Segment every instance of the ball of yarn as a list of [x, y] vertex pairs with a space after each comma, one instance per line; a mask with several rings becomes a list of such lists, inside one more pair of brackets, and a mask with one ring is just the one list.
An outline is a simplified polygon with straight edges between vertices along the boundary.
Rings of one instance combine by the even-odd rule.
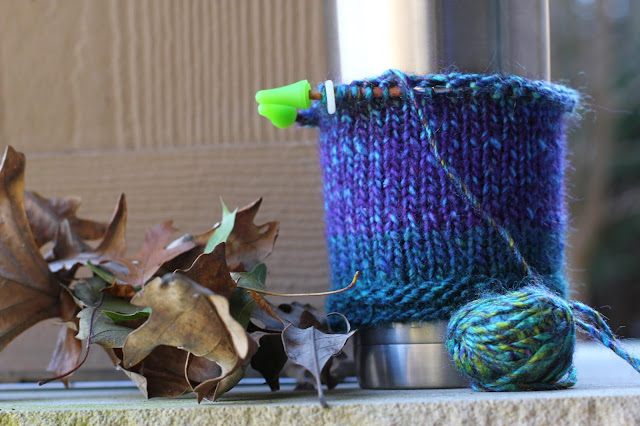
[[575, 342], [575, 323], [571, 307], [564, 299], [542, 288], [526, 287], [518, 291], [479, 299], [465, 305], [452, 316], [448, 325], [446, 346], [458, 370], [470, 380], [472, 388], [476, 390], [493, 391], [547, 390], [571, 387], [575, 382], [576, 376], [572, 361]]

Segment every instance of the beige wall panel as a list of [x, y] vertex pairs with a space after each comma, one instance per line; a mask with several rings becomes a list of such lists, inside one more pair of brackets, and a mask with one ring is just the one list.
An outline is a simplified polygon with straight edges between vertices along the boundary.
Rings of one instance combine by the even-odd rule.
[[282, 144], [248, 148], [237, 144], [215, 147], [141, 151], [125, 153], [77, 153], [60, 156], [36, 155], [27, 158], [27, 188], [48, 196], [79, 195], [83, 200], [80, 215], [95, 219], [109, 219], [120, 192], [126, 192], [128, 209], [127, 238], [130, 252], [136, 252], [143, 242], [145, 228], [170, 218], [182, 233], [203, 233], [221, 218], [220, 196], [229, 207], [243, 206], [262, 196], [263, 203], [256, 222], [261, 223], [278, 219], [282, 224], [274, 253], [267, 263], [271, 271], [270, 288], [284, 290], [324, 289], [327, 285], [327, 268], [320, 175], [314, 142], [294, 144]]
[[[253, 97], [256, 90], [290, 83], [307, 77], [314, 85], [325, 77], [325, 64], [322, 25], [322, 2], [290, 0], [206, 0], [184, 1], [162, 0], [97, 1], [91, 0], [40, 0], [26, 1], [0, 0], [0, 134], [1, 140], [27, 152], [45, 152], [134, 149], [215, 144], [255, 141], [296, 141], [300, 137], [273, 128], [266, 120], [257, 115]], [[311, 138], [312, 132], [306, 129], [304, 138]]]

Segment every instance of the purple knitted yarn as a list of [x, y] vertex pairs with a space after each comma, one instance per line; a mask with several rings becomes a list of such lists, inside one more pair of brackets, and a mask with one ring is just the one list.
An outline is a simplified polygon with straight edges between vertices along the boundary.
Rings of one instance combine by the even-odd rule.
[[531, 283], [502, 236], [476, 210], [436, 160], [429, 142], [430, 133], [447, 168], [466, 185], [486, 214], [508, 231], [520, 252], [541, 282], [557, 294], [564, 295], [567, 287], [563, 273], [565, 233], [567, 215], [564, 202], [565, 118], [575, 110], [579, 94], [562, 86], [505, 75], [450, 74], [406, 77], [427, 123], [426, 130], [413, 103], [406, 96], [373, 98], [372, 87], [387, 88], [400, 85], [396, 74], [388, 72], [379, 77], [336, 87], [337, 113], [328, 116], [324, 102], [318, 102], [309, 110], [301, 113], [299, 122], [320, 128], [320, 158], [323, 174], [327, 240], [334, 289], [348, 284], [357, 270], [362, 272], [355, 289], [329, 298], [327, 310], [343, 313], [356, 327], [398, 322], [445, 320], [460, 306], [489, 292], [512, 290]]

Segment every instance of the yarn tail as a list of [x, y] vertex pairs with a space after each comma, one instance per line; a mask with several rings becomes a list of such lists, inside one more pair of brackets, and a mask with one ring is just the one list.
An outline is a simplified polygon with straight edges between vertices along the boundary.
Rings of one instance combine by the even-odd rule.
[[571, 307], [576, 317], [576, 325], [594, 339], [610, 349], [624, 360], [640, 373], [640, 358], [634, 356], [624, 349], [619, 341], [599, 312], [582, 303], [575, 301], [571, 301]]

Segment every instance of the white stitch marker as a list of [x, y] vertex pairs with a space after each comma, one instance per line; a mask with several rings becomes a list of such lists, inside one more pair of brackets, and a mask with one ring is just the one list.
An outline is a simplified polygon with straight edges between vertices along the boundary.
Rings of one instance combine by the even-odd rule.
[[325, 83], [325, 87], [327, 103], [327, 111], [329, 115], [334, 114], [336, 110], [335, 94], [333, 81], [328, 79]]

